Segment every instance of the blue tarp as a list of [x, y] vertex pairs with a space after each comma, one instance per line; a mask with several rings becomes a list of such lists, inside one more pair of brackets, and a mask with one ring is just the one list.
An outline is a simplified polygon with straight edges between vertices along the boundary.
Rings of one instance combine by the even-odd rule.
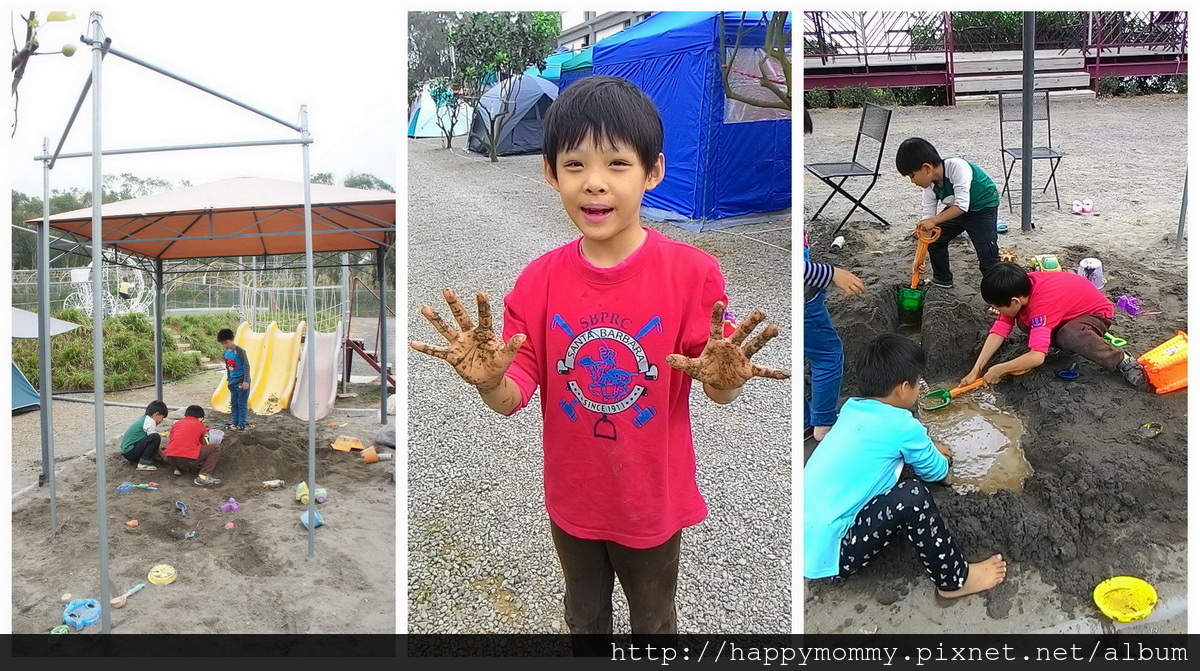
[[546, 68], [540, 71], [536, 66], [532, 66], [526, 70], [523, 74], [537, 76], [552, 82], [559, 81], [561, 68], [564, 63], [572, 59], [576, 55], [572, 52], [567, 51], [562, 53], [554, 54], [546, 58]]
[[[592, 56], [594, 74], [619, 76], [633, 81], [655, 101], [664, 121], [665, 181], [644, 196], [643, 206], [672, 212], [692, 220], [712, 220], [786, 209], [791, 207], [791, 119], [725, 123], [725, 100], [720, 69], [724, 56], [719, 46], [719, 21], [725, 21], [726, 41], [731, 45], [744, 16], [742, 12], [661, 12], [595, 44]], [[761, 27], [742, 37], [741, 47], [762, 47], [764, 31]], [[746, 23], [761, 22], [762, 13], [746, 13]]]
[[15, 415], [39, 409], [40, 396], [17, 366], [13, 362], [12, 367], [12, 414]]

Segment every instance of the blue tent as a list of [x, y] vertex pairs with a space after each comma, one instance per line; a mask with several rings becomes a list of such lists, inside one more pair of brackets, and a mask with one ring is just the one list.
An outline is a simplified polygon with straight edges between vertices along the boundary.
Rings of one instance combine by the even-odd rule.
[[16, 415], [39, 409], [40, 401], [40, 396], [17, 366], [13, 362], [12, 367], [12, 414]]
[[[720, 22], [724, 22], [725, 41], [731, 48], [743, 20], [743, 12], [661, 12], [597, 43], [592, 53], [594, 74], [619, 76], [633, 81], [654, 100], [664, 120], [666, 169], [665, 181], [644, 196], [643, 205], [690, 219], [704, 221], [781, 210], [791, 207], [791, 118], [732, 123], [725, 121], [725, 99], [721, 76]], [[765, 30], [761, 26], [741, 39], [742, 48], [762, 47]], [[745, 13], [745, 23], [765, 23], [761, 13]]]

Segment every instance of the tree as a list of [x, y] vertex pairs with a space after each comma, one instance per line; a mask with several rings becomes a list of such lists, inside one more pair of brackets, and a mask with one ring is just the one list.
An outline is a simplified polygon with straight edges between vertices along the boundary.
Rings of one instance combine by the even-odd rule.
[[449, 41], [449, 31], [459, 20], [459, 12], [409, 12], [408, 17], [408, 101], [414, 100], [426, 81], [441, 76], [448, 76], [452, 71], [453, 56]]
[[[789, 12], [764, 12], [758, 20], [749, 19], [747, 13], [743, 13], [732, 50], [726, 49], [726, 59], [722, 64], [722, 81], [726, 97], [753, 107], [792, 110], [791, 86], [792, 72], [790, 57], [791, 31], [787, 26]], [[740, 58], [742, 38], [753, 31], [764, 31], [764, 43], [762, 49], [755, 49], [751, 57], [757, 69], [757, 74], [742, 66], [747, 57]], [[726, 44], [723, 21], [718, 21], [721, 44]], [[738, 87], [731, 83], [731, 78], [734, 74], [742, 80], [743, 85]], [[757, 86], [745, 86], [746, 81], [755, 82]]]
[[430, 89], [429, 93], [435, 104], [435, 123], [444, 135], [446, 149], [451, 149], [455, 128], [467, 109], [467, 102], [453, 89], [450, 77], [442, 76], [429, 80]]
[[333, 174], [329, 172], [324, 172], [320, 173], [316, 173], [310, 177], [310, 183], [333, 186], [334, 182]]
[[[75, 44], [66, 43], [59, 52], [39, 52], [38, 34], [43, 22], [38, 19], [36, 12], [32, 11], [26, 16], [20, 16], [26, 27], [24, 44], [18, 47], [16, 40], [16, 33], [13, 31], [13, 56], [11, 65], [13, 76], [11, 94], [14, 98], [14, 119], [12, 135], [15, 136], [17, 124], [17, 110], [19, 102], [18, 89], [30, 59], [36, 55], [44, 55], [61, 54], [67, 57], [72, 56], [76, 50]], [[64, 21], [73, 20], [75, 15], [60, 11], [52, 11], [46, 16], [45, 22]]]
[[[496, 162], [497, 139], [513, 113], [514, 77], [535, 64], [539, 69], [545, 68], [545, 59], [555, 47], [560, 30], [561, 16], [555, 12], [474, 12], [463, 16], [450, 31], [449, 41], [454, 53], [452, 83], [463, 99], [475, 109], [485, 113], [484, 124], [490, 160]], [[481, 110], [478, 106], [489, 77], [494, 74], [497, 79], [499, 101], [495, 109]]]
[[395, 193], [395, 189], [389, 184], [369, 173], [360, 173], [352, 172], [348, 174], [343, 183], [344, 187], [369, 190], [380, 190]]

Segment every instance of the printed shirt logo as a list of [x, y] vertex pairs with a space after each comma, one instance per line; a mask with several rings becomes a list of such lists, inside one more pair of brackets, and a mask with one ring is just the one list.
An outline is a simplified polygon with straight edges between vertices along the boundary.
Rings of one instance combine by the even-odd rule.
[[1045, 325], [1046, 321], [1046, 316], [1039, 316], [1031, 319], [1030, 323], [1031, 327], [1041, 327]]
[[658, 366], [650, 363], [647, 355], [639, 341], [653, 331], [662, 332], [661, 318], [654, 316], [633, 336], [616, 325], [625, 321], [604, 313], [612, 318], [576, 334], [559, 314], [553, 315], [551, 329], [562, 331], [573, 339], [556, 365], [557, 373], [568, 377], [567, 386], [575, 400], [559, 400], [560, 408], [572, 423], [578, 420], [582, 409], [600, 415], [594, 426], [594, 437], [616, 440], [616, 426], [607, 416], [634, 410], [633, 425], [639, 429], [656, 416], [656, 409], [642, 401], [647, 389], [637, 382], [657, 380], [659, 372]]

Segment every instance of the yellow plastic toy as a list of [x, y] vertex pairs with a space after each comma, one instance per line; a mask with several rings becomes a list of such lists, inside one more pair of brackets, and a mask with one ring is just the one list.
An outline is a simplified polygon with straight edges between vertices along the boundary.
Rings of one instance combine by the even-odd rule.
[[1117, 576], [1103, 581], [1094, 588], [1093, 599], [1104, 615], [1119, 622], [1126, 623], [1145, 618], [1150, 614], [1156, 604], [1158, 597], [1155, 588], [1149, 583], [1142, 579], [1130, 576]]
[[1058, 260], [1056, 255], [1050, 254], [1035, 255], [1029, 259], [1029, 266], [1035, 270], [1051, 272], [1058, 272], [1063, 270]]

